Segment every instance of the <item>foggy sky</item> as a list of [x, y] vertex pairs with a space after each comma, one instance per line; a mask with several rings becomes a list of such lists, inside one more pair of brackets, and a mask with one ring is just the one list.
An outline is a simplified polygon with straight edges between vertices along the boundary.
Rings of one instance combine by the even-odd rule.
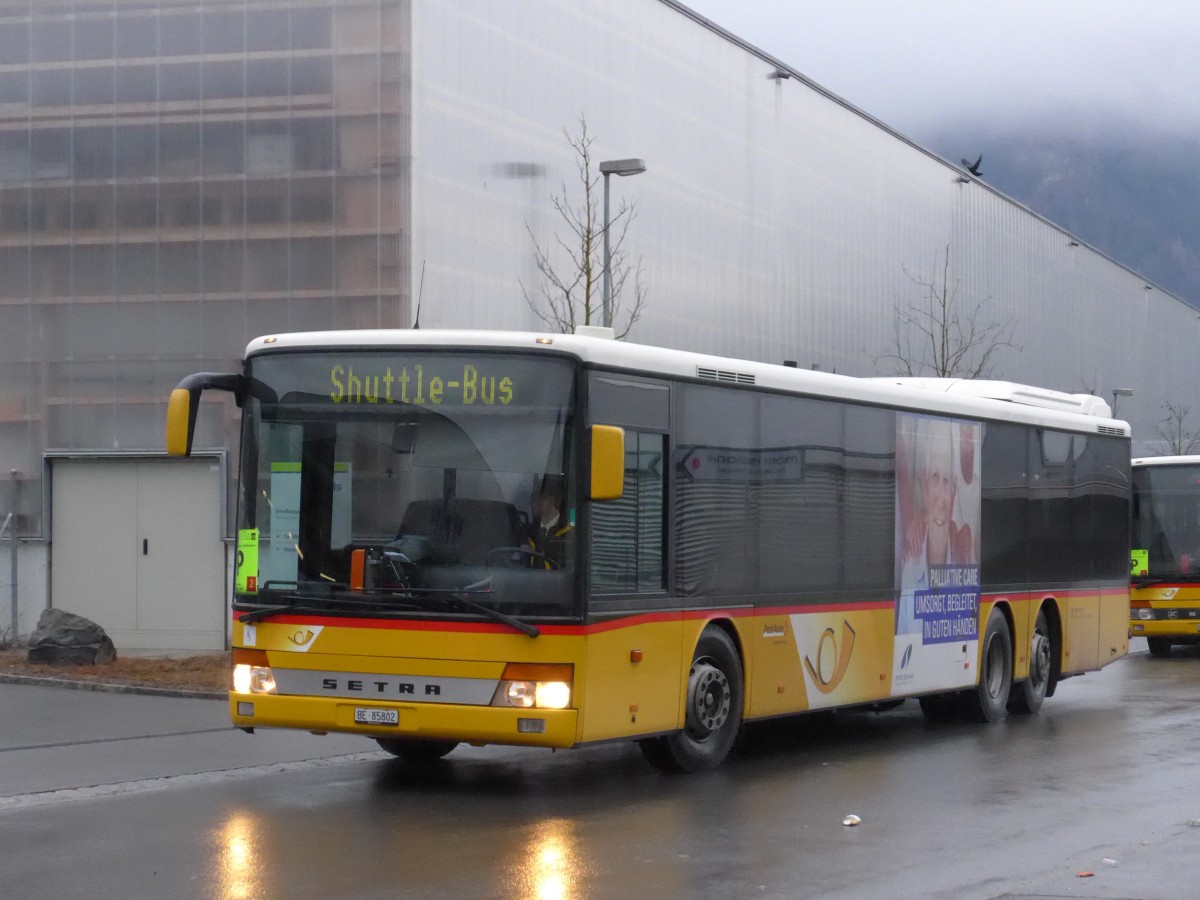
[[1001, 119], [1014, 125], [1066, 116], [1082, 121], [1117, 120], [1156, 130], [1200, 134], [1200, 1], [1136, 2], [1129, 0], [904, 0], [682, 0], [692, 9], [774, 56], [896, 130], [917, 139], [951, 120], [974, 122]]

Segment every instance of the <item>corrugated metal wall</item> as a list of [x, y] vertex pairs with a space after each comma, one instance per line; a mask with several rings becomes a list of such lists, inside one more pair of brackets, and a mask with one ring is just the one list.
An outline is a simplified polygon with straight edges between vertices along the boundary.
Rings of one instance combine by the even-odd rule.
[[643, 316], [630, 333], [631, 340], [865, 375], [892, 373], [892, 364], [875, 362], [893, 345], [893, 310], [922, 301], [921, 281], [940, 283], [946, 250], [950, 253], [949, 284], [962, 311], [979, 310], [980, 324], [1014, 321], [1013, 348], [996, 351], [994, 376], [1073, 391], [1091, 389], [1111, 401], [1113, 388], [1132, 388], [1117, 410], [1132, 421], [1138, 441], [1150, 440], [1164, 400], [1191, 403], [1197, 398], [1192, 346], [1200, 335], [1195, 311], [1022, 207], [932, 155], [798, 77], [805, 61], [796, 59], [789, 79], [772, 78], [777, 62], [706, 26], [665, 0], [529, 0], [520, 4], [419, 4], [414, 10], [414, 274], [426, 266], [423, 324], [480, 327], [540, 327], [522, 293], [537, 282], [532, 233], [543, 245], [566, 236], [566, 224], [551, 207], [551, 196], [581, 197], [574, 156], [562, 132], [578, 133], [582, 116], [592, 137], [593, 175], [599, 159], [643, 157], [649, 169], [640, 176], [612, 179], [613, 205], [622, 197], [639, 204], [626, 249], [642, 260], [648, 292]]

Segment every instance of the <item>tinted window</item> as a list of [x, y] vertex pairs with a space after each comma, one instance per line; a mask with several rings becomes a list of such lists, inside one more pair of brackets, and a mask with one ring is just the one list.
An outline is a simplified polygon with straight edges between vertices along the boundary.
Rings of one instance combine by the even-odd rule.
[[678, 445], [673, 449], [677, 486], [675, 496], [677, 590], [684, 595], [716, 593], [741, 594], [756, 591], [758, 582], [761, 492], [752, 471], [758, 455], [758, 409], [754, 393], [687, 384], [680, 388]]
[[1028, 429], [1023, 426], [988, 422], [984, 425], [982, 455], [982, 510], [981, 533], [982, 542], [981, 579], [987, 586], [1024, 584], [1028, 576], [1027, 552], [1028, 512]]
[[619, 500], [593, 503], [591, 507], [592, 540], [591, 547], [591, 572], [593, 592], [598, 594], [649, 592], [665, 590], [665, 460], [666, 440], [664, 435], [625, 430], [625, 469], [623, 494]]
[[761, 394], [691, 385], [680, 388], [680, 441], [674, 452], [678, 484], [674, 504], [677, 520], [676, 562], [679, 588], [683, 594], [776, 595], [791, 593], [826, 593], [851, 589], [889, 595], [893, 587], [895, 487], [895, 418], [893, 412], [808, 398]]

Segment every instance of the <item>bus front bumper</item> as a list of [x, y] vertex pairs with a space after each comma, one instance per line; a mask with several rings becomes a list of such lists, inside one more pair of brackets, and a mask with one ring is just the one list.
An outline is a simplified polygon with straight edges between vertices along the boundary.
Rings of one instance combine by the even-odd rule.
[[1181, 643], [1200, 641], [1200, 620], [1194, 619], [1157, 619], [1147, 620], [1131, 619], [1129, 629], [1129, 637], [1167, 638]]
[[[392, 703], [340, 698], [229, 692], [229, 708], [233, 725], [240, 728], [282, 728], [321, 732], [353, 733], [372, 738], [409, 738], [459, 741], [476, 745], [497, 744], [560, 748], [571, 748], [576, 742], [577, 710], [530, 709], [433, 703]], [[365, 724], [355, 718], [395, 718], [395, 724]]]

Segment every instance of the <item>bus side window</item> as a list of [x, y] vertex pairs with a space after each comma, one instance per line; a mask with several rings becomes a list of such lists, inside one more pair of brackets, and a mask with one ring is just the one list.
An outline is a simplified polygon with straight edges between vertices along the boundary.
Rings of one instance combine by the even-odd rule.
[[625, 429], [625, 466], [623, 495], [619, 500], [593, 502], [590, 507], [591, 525], [590, 569], [593, 593], [602, 594], [651, 592], [665, 590], [665, 463], [666, 439], [664, 435]]

